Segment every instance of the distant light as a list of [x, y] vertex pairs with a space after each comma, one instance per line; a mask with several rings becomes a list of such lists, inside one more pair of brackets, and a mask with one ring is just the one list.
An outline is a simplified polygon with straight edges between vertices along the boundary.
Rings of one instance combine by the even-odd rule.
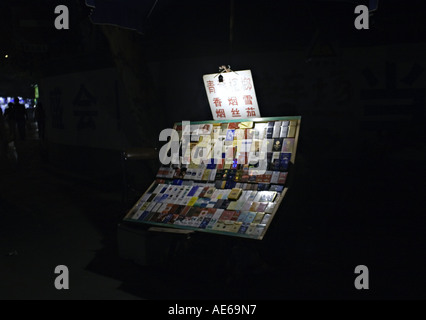
[[39, 89], [37, 84], [35, 84], [34, 87], [34, 95], [35, 99], [38, 99], [39, 97]]
[[8, 58], [8, 55], [6, 53], [5, 58]]

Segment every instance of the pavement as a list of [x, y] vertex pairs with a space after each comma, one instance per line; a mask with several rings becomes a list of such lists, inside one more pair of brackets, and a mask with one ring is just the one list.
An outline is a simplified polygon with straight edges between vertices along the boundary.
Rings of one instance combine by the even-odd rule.
[[[92, 188], [85, 186], [86, 182], [77, 179], [71, 175], [65, 175], [44, 164], [40, 156], [40, 141], [31, 138], [26, 141], [17, 141], [19, 165], [3, 165], [1, 172], [0, 199], [0, 299], [142, 299], [118, 289], [121, 281], [92, 272], [86, 268], [101, 249], [105, 247], [104, 239], [109, 232], [114, 232], [115, 223], [122, 211], [118, 194], [97, 192]], [[54, 285], [55, 278], [59, 275], [54, 273], [57, 265], [67, 265], [70, 273], [70, 290], [57, 290]]]

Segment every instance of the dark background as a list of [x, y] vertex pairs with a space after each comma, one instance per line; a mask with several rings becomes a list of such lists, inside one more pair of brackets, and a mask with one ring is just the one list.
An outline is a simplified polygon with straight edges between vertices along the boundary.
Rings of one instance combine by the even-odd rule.
[[[40, 99], [48, 108], [48, 128], [46, 141], [22, 144], [22, 167], [17, 171], [4, 166], [0, 198], [5, 255], [2, 264], [11, 275], [0, 296], [5, 299], [38, 298], [120, 298], [99, 293], [101, 285], [95, 281], [62, 296], [42, 282], [20, 283], [20, 265], [31, 259], [33, 267], [32, 279], [43, 273], [43, 280], [58, 261], [53, 253], [47, 257], [42, 254], [58, 239], [75, 250], [58, 256], [69, 265], [122, 282], [120, 289], [139, 298], [170, 299], [224, 298], [287, 299], [312, 298], [316, 299], [425, 298], [425, 207], [423, 202], [425, 151], [426, 25], [422, 1], [380, 1], [378, 10], [370, 15], [370, 30], [356, 30], [354, 8], [369, 1], [160, 1], [94, 1], [95, 9], [91, 9], [82, 1], [5, 1], [1, 2], [0, 96], [32, 96], [31, 84], [40, 83]], [[251, 69], [262, 116], [303, 116], [291, 188], [262, 242], [244, 241], [214, 236], [196, 235], [186, 244], [190, 247], [164, 265], [141, 267], [118, 258], [117, 225], [133, 202], [120, 203], [121, 181], [120, 147], [107, 148], [93, 136], [105, 135], [99, 121], [95, 132], [51, 125], [51, 91], [58, 76], [71, 82], [83, 80], [87, 72], [106, 69], [114, 71], [124, 93], [121, 112], [112, 116], [117, 122], [117, 132], [126, 138], [123, 147], [158, 148], [158, 132], [183, 120], [209, 120], [211, 116], [201, 75], [216, 72], [221, 64], [229, 64], [233, 70]], [[81, 258], [89, 251], [91, 228], [76, 222], [76, 230], [65, 237], [52, 229], [67, 229], [67, 220], [77, 221], [81, 218], [100, 233], [101, 246], [94, 257]], [[132, 165], [140, 193], [154, 177], [155, 165], [143, 161]], [[370, 291], [356, 291], [353, 286], [355, 266], [364, 264], [370, 269]], [[53, 23], [57, 4], [67, 5], [70, 11], [70, 30], [55, 30]], [[31, 255], [11, 263], [8, 252], [19, 243], [24, 249], [30, 241]], [[48, 180], [50, 195], [39, 191]], [[31, 199], [23, 210], [19, 205], [22, 199]], [[99, 113], [110, 107], [99, 105]]]

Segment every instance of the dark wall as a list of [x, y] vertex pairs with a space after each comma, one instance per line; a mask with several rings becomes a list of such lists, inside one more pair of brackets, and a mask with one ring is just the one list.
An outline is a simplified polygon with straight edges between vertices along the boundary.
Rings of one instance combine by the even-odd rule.
[[[422, 44], [348, 48], [331, 47], [336, 54], [329, 57], [308, 57], [308, 52], [301, 50], [291, 50], [258, 54], [236, 54], [232, 56], [232, 69], [237, 70], [251, 69], [260, 109], [262, 116], [285, 116], [302, 115], [301, 140], [324, 158], [364, 158], [382, 152], [390, 152], [394, 143], [401, 146], [396, 156], [403, 157], [403, 149], [412, 149], [415, 145], [424, 143], [424, 122], [426, 78], [426, 46]], [[175, 121], [212, 119], [202, 78], [203, 74], [213, 73], [217, 72], [217, 66], [229, 63], [229, 55], [173, 60], [152, 63], [151, 68], [158, 90], [161, 94], [160, 100], [170, 127]]]

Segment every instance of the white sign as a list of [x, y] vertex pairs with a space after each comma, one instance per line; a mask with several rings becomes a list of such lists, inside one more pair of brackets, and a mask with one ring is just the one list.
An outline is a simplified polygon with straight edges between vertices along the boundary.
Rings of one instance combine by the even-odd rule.
[[[204, 84], [214, 120], [225, 120], [253, 118], [261, 117], [255, 92], [254, 84], [250, 70], [245, 70], [241, 71], [234, 71], [227, 73], [203, 75]], [[223, 81], [219, 82], [220, 74], [223, 77]]]

